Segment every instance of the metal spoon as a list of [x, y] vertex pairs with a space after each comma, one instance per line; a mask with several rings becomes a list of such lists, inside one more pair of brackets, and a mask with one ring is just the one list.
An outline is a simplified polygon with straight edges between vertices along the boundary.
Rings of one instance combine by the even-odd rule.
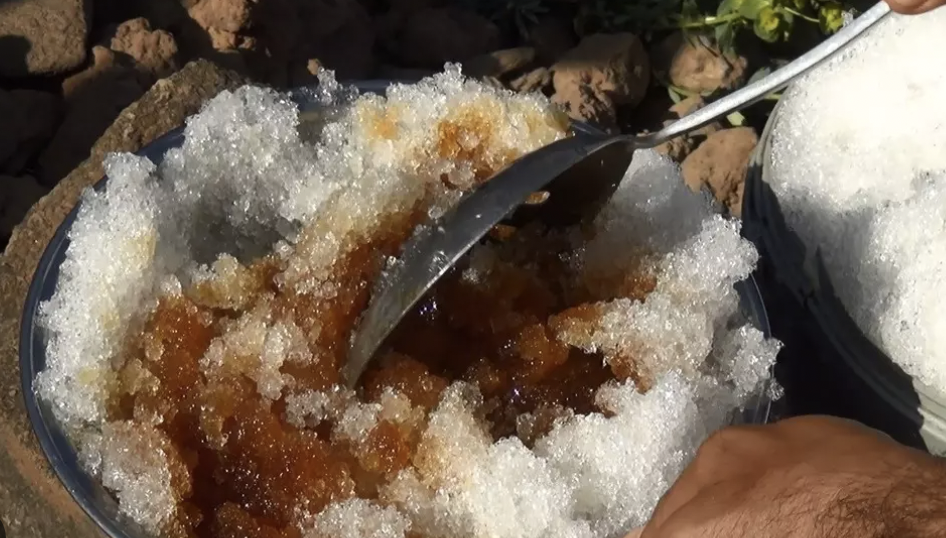
[[[437, 222], [423, 228], [404, 244], [402, 256], [376, 289], [353, 337], [342, 375], [347, 386], [353, 387], [370, 360], [399, 322], [433, 285], [497, 224], [510, 217], [519, 223], [537, 219], [550, 226], [571, 224], [584, 217], [594, 216], [616, 189], [628, 168], [635, 150], [650, 148], [704, 126], [719, 118], [749, 105], [782, 88], [840, 50], [844, 46], [890, 13], [889, 5], [882, 1], [834, 35], [797, 59], [762, 79], [714, 102], [655, 133], [644, 135], [603, 135], [580, 129], [574, 136], [560, 140], [524, 156], [500, 172], [460, 202]], [[549, 192], [544, 203], [532, 205], [524, 204], [536, 192]]]

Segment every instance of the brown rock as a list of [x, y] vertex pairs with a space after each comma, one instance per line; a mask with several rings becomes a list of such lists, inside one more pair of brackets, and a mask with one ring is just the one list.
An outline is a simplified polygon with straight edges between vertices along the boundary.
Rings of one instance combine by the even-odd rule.
[[188, 16], [184, 17], [176, 34], [179, 50], [179, 56], [183, 58], [205, 58], [235, 70], [243, 72], [247, 71], [245, 52], [253, 53], [258, 47], [256, 40], [242, 32], [247, 32], [252, 24], [253, 9], [255, 2], [247, 2], [240, 0], [194, 0], [186, 4]]
[[94, 64], [84, 71], [70, 77], [63, 82], [63, 91], [66, 102], [66, 110], [64, 119], [51, 142], [39, 158], [41, 183], [52, 186], [86, 158], [93, 144], [116, 118], [122, 110], [141, 96], [148, 87], [150, 80], [136, 69], [133, 60], [129, 57], [97, 45], [93, 50]]
[[92, 5], [90, 0], [51, 0], [33, 1], [22, 0], [0, 2], [0, 77], [20, 77], [28, 75], [43, 75], [64, 73], [81, 65], [86, 57], [86, 42], [89, 32]]
[[48, 189], [42, 186], [33, 178], [28, 176], [18, 177], [4, 176], [0, 175], [0, 243], [5, 244], [13, 230], [21, 221], [33, 204], [48, 192]]
[[666, 121], [670, 122], [679, 119], [696, 111], [704, 107], [706, 103], [702, 96], [698, 95], [693, 95], [683, 99], [671, 107], [668, 112]]
[[0, 88], [0, 116], [3, 126], [0, 130], [0, 173], [15, 174], [21, 171], [26, 164], [51, 138], [57, 126], [60, 114], [58, 97], [50, 93], [24, 89], [5, 91]]
[[421, 67], [441, 70], [446, 62], [455, 62], [464, 63], [477, 56], [498, 49], [500, 44], [500, 32], [496, 25], [476, 13], [455, 7], [422, 9], [410, 15], [397, 33], [391, 46], [404, 64], [413, 67]]
[[728, 90], [737, 88], [745, 82], [747, 62], [746, 58], [739, 56], [722, 54], [716, 46], [709, 46], [696, 38], [687, 39], [679, 32], [668, 37], [658, 45], [653, 54], [654, 70], [660, 77], [667, 78], [673, 85], [693, 92], [706, 93], [721, 89]]
[[279, 86], [309, 81], [308, 64], [315, 57], [327, 69], [334, 70], [339, 78], [365, 78], [374, 68], [374, 29], [370, 17], [358, 0], [268, 0], [262, 3], [255, 0], [202, 0], [188, 10], [195, 26], [185, 26], [182, 38], [189, 55], [215, 58], [218, 52], [237, 52], [254, 77]]
[[580, 85], [561, 91], [556, 91], [551, 98], [552, 102], [563, 107], [570, 117], [577, 120], [587, 122], [607, 131], [613, 131], [617, 128], [616, 121], [616, 107], [607, 97], [598, 97], [588, 85]]
[[196, 112], [204, 102], [224, 89], [234, 88], [243, 82], [239, 77], [206, 61], [197, 61], [187, 65], [180, 71], [157, 83], [137, 102], [127, 108], [94, 146], [90, 158], [79, 166], [48, 195], [37, 202], [14, 232], [0, 262], [0, 326], [0, 368], [9, 374], [0, 378], [0, 516], [10, 537], [104, 538], [102, 534], [71, 498], [52, 473], [32, 433], [18, 388], [18, 332], [26, 291], [42, 252], [64, 217], [74, 206], [81, 191], [102, 177], [101, 159], [107, 152], [136, 151], [152, 140], [181, 124], [186, 117]]
[[606, 120], [602, 125], [614, 124], [617, 106], [635, 107], [645, 96], [650, 80], [649, 60], [640, 40], [631, 33], [597, 34], [584, 38], [579, 45], [568, 52], [551, 67], [555, 92], [554, 100], [565, 105], [571, 117], [581, 120], [600, 122]]
[[[668, 117], [664, 124], [667, 125], [688, 115], [704, 107], [706, 104], [705, 100], [699, 95], [693, 95], [682, 100], [671, 107], [668, 112]], [[692, 132], [688, 136], [699, 139], [700, 141], [711, 134], [723, 129], [723, 125], [720, 121], [715, 121]]]
[[123, 53], [134, 58], [140, 68], [157, 78], [163, 78], [177, 70], [176, 57], [178, 52], [178, 48], [173, 36], [165, 30], [152, 30], [149, 21], [144, 18], [137, 18], [125, 22], [118, 26], [114, 36], [111, 40], [110, 47], [114, 51]]
[[226, 51], [237, 50], [243, 42], [241, 38], [237, 33], [211, 27], [206, 29], [206, 34], [210, 41], [212, 48], [217, 51]]
[[[681, 162], [709, 135], [722, 129], [722, 123], [714, 122], [684, 136], [677, 137], [656, 147], [655, 150], [668, 156], [677, 162]], [[667, 119], [663, 122], [664, 126], [669, 125], [681, 118], [705, 106], [705, 102], [701, 96], [695, 95], [682, 100], [671, 107], [668, 112]]]
[[618, 34], [597, 34], [584, 38], [579, 45], [568, 52], [552, 67], [554, 83], [556, 90], [576, 85], [588, 85], [596, 94], [608, 97], [614, 104], [635, 106], [643, 99], [649, 84], [649, 59], [640, 40], [629, 32]]
[[560, 57], [575, 46], [577, 42], [572, 21], [568, 19], [556, 17], [545, 17], [529, 30], [528, 42], [535, 48], [538, 60], [547, 65], [553, 63]]
[[212, 28], [218, 30], [234, 33], [247, 29], [251, 20], [252, 10], [256, 2], [249, 0], [200, 0], [187, 11], [191, 17], [204, 29]]
[[499, 50], [475, 57], [471, 59], [463, 65], [463, 70], [468, 76], [479, 78], [488, 76], [500, 78], [508, 74], [523, 70], [531, 65], [534, 61], [536, 56], [535, 49], [531, 47], [519, 47], [517, 48]]
[[744, 182], [750, 156], [758, 141], [755, 131], [749, 127], [738, 127], [713, 133], [686, 158], [682, 165], [682, 174], [688, 186], [695, 191], [699, 191], [705, 184], [719, 202], [724, 203], [733, 215], [740, 217]]
[[524, 93], [538, 91], [546, 91], [551, 87], [552, 77], [551, 73], [547, 68], [539, 67], [520, 76], [514, 79], [509, 83], [509, 87], [516, 91]]
[[678, 163], [682, 163], [685, 158], [690, 154], [697, 145], [694, 140], [686, 136], [680, 136], [665, 142], [655, 147], [654, 150], [670, 158]]

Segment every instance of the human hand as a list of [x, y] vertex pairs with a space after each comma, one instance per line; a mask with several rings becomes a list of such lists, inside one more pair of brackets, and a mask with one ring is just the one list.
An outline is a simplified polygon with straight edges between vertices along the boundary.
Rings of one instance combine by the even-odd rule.
[[888, 537], [921, 538], [946, 536], [946, 464], [927, 454], [898, 444], [880, 433], [850, 421], [826, 417], [800, 417], [765, 426], [740, 426], [724, 429], [709, 438], [700, 448], [695, 458], [656, 507], [649, 523], [626, 538], [875, 538]]
[[903, 14], [918, 14], [926, 12], [944, 5], [946, 5], [946, 0], [886, 0], [893, 11]]

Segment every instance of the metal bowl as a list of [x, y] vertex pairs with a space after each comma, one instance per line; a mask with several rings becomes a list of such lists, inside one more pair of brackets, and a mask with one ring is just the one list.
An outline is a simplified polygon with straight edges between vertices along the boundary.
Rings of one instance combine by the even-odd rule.
[[[47, 336], [37, 322], [38, 307], [53, 296], [69, 243], [67, 235], [77, 216], [78, 205], [65, 217], [41, 257], [29, 288], [22, 317], [19, 346], [20, 370], [22, 391], [31, 424], [46, 457], [59, 479], [73, 498], [81, 507], [110, 538], [154, 538], [128, 518], [119, 513], [117, 502], [103, 487], [98, 480], [89, 475], [79, 464], [76, 451], [47, 403], [37, 397], [34, 386], [35, 376], [46, 367]], [[770, 329], [762, 298], [754, 279], [750, 278], [737, 284], [745, 314], [768, 338]], [[744, 411], [733, 415], [733, 423], [765, 423], [769, 420], [771, 406], [766, 384]], [[168, 150], [180, 146], [184, 139], [182, 126], [162, 136], [137, 153], [159, 165]], [[300, 108], [303, 118], [315, 118], [325, 111], [314, 101], [312, 91], [298, 90], [292, 94]], [[367, 81], [353, 84], [363, 93], [383, 93], [394, 81]], [[107, 176], [95, 184], [96, 191], [103, 189], [107, 181]], [[575, 124], [576, 129], [591, 130], [595, 128], [582, 124]]]

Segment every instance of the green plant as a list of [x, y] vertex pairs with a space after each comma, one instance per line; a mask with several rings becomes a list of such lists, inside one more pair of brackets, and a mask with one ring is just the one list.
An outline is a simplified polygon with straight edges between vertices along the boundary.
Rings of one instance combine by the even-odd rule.
[[748, 34], [765, 43], [786, 42], [798, 33], [797, 28], [801, 24], [811, 25], [826, 36], [842, 28], [846, 11], [852, 11], [850, 3], [858, 0], [453, 0], [459, 4], [499, 23], [512, 24], [523, 38], [528, 36], [531, 28], [545, 15], [554, 10], [558, 12], [573, 12], [575, 29], [579, 35], [601, 32], [615, 32], [628, 31], [647, 39], [655, 32], [681, 30], [688, 34], [712, 35], [722, 52], [734, 54], [739, 35]]
[[717, 43], [724, 49], [732, 49], [737, 32], [750, 28], [756, 37], [765, 42], [772, 43], [779, 41], [787, 41], [791, 36], [794, 27], [798, 20], [809, 23], [819, 24], [819, 19], [811, 13], [817, 14], [817, 7], [812, 0], [723, 0], [719, 5], [716, 16], [725, 21], [714, 28]]
[[840, 29], [843, 23], [846, 6], [833, 0], [723, 0], [715, 6], [699, 5], [696, 0], [589, 0], [581, 3], [576, 24], [580, 33], [591, 31], [629, 31], [644, 35], [654, 31], [679, 29], [688, 32], [711, 33], [723, 51], [733, 52], [738, 34], [749, 31], [762, 42], [771, 43], [789, 40], [798, 24], [814, 24], [824, 34], [830, 34]]

